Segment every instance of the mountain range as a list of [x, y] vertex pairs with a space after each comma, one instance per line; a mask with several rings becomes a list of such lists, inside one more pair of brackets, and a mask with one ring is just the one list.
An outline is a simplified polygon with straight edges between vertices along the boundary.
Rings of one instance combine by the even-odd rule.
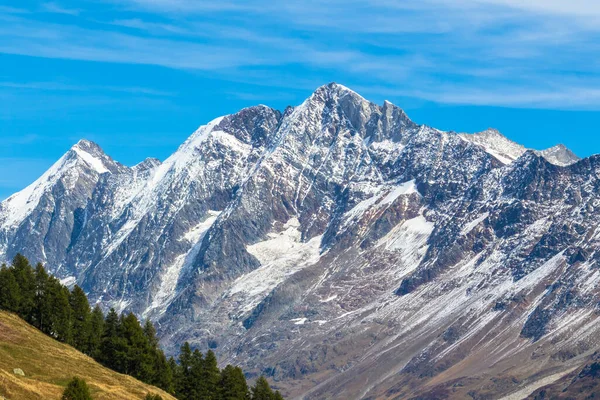
[[403, 110], [390, 103], [374, 104], [342, 85], [333, 83], [320, 87], [300, 105], [280, 111], [261, 105], [216, 119], [199, 128], [164, 162], [150, 158], [132, 168], [118, 163], [93, 143], [82, 139], [34, 183], [0, 203], [0, 260], [10, 260], [17, 252], [42, 263], [66, 284], [78, 284], [99, 304], [155, 320], [164, 347], [173, 354], [185, 339], [201, 349], [214, 348], [223, 363], [232, 362], [254, 375], [266, 374], [287, 397], [312, 399], [349, 398], [522, 398], [582, 367], [599, 347], [600, 257], [598, 250], [600, 214], [600, 155], [580, 159], [563, 145], [540, 151], [526, 149], [492, 129], [474, 134], [448, 132], [412, 122]]

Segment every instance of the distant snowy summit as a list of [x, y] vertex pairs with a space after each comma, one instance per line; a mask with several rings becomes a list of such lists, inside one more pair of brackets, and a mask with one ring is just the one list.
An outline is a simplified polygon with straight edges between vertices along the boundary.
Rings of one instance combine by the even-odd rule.
[[[482, 132], [473, 134], [459, 134], [460, 137], [481, 147], [504, 164], [509, 164], [524, 154], [528, 149], [521, 145], [510, 140], [501, 134], [498, 130], [491, 129]], [[565, 166], [570, 165], [580, 160], [580, 158], [562, 144], [560, 144], [551, 148], [540, 151], [534, 150], [535, 153], [543, 157], [551, 163], [560, 166]]]

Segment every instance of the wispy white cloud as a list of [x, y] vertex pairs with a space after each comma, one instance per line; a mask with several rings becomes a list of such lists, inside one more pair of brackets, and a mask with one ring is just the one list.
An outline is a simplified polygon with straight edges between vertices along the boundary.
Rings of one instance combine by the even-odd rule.
[[110, 24], [123, 27], [136, 29], [145, 31], [150, 32], [156, 34], [163, 33], [183, 35], [189, 35], [193, 36], [194, 32], [192, 31], [173, 24], [151, 22], [145, 21], [139, 18], [132, 18], [130, 19], [120, 19], [110, 22]]
[[139, 87], [102, 86], [90, 85], [76, 85], [59, 82], [14, 82], [0, 81], [0, 88], [25, 89], [31, 90], [54, 91], [96, 92], [118, 92], [134, 94], [138, 94], [156, 96], [174, 96], [174, 93], [157, 90], [151, 88]]
[[8, 6], [0, 5], [0, 13], [7, 14], [27, 14], [31, 12], [27, 9], [21, 8], [12, 7]]
[[591, 20], [600, 18], [600, 3], [594, 0], [572, 0], [568, 1], [560, 0], [473, 0], [482, 4], [492, 4], [510, 7], [536, 13], [545, 14], [552, 14], [560, 16], [575, 18], [582, 20]]
[[61, 14], [76, 16], [80, 14], [81, 10], [77, 9], [69, 8], [64, 7], [59, 4], [55, 2], [45, 2], [47, 3], [42, 3], [41, 8], [42, 11], [50, 13]]
[[301, 80], [308, 82], [338, 79], [363, 87], [393, 88], [394, 92], [428, 100], [456, 104], [487, 104], [523, 107], [600, 108], [600, 100], [593, 89], [600, 79], [600, 61], [596, 55], [600, 50], [600, 2], [585, 0], [560, 1], [556, 0], [474, 0], [402, 2], [390, 0], [374, 0], [367, 3], [356, 0], [307, 0], [303, 2], [274, 3], [266, 0], [244, 1], [201, 2], [188, 0], [127, 0], [123, 2], [104, 0], [117, 10], [110, 19], [98, 17], [75, 24], [59, 24], [12, 13], [0, 14], [0, 52], [31, 56], [117, 63], [157, 65], [170, 68], [203, 71], [228, 80], [268, 85], [278, 82], [278, 88], [297, 87]]
[[[208, 12], [239, 11], [247, 11], [256, 9], [257, 5], [242, 1], [217, 1], [219, 2], [203, 1], [175, 0], [127, 0], [131, 5], [151, 10], [169, 12], [173, 13]], [[108, 0], [110, 1], [122, 4], [124, 2]]]
[[[393, 0], [372, 0], [368, 2], [357, 0], [306, 0], [302, 2], [292, 2], [276, 3], [264, 0], [257, 0], [252, 2], [238, 1], [210, 2], [201, 2], [193, 0], [128, 0], [124, 3], [141, 10], [174, 14], [182, 13], [189, 14], [222, 13], [241, 12], [266, 15], [275, 14], [288, 18], [293, 17], [298, 23], [328, 27], [344, 25], [355, 17], [362, 17], [360, 26], [347, 26], [347, 30], [376, 29], [399, 31], [408, 30], [443, 30], [453, 24], [448, 17], [461, 16], [463, 20], [476, 16], [478, 21], [470, 19], [469, 23], [481, 24], [511, 15], [515, 17], [520, 13], [545, 16], [551, 15], [566, 18], [588, 21], [600, 18], [600, 3], [594, 0], [455, 0], [451, 2], [443, 0], [422, 0], [418, 2], [404, 2]], [[424, 17], [423, 13], [429, 13], [425, 21], [430, 24], [420, 23], [419, 19], [408, 21], [404, 24], [394, 24], [394, 15], [389, 12], [396, 12]], [[591, 24], [588, 28], [600, 29]], [[375, 18], [363, 18], [367, 16]]]
[[[30, 119], [34, 116], [38, 119], [51, 118], [67, 119], [76, 117], [83, 112], [87, 113], [98, 110], [114, 108], [121, 109], [131, 109], [133, 103], [138, 107], [150, 112], [160, 111], [165, 112], [176, 110], [180, 107], [174, 102], [172, 97], [139, 95], [125, 96], [114, 96], [114, 94], [104, 92], [94, 93], [68, 93], [60, 91], [49, 91], [43, 94], [33, 93], [29, 90], [25, 91], [20, 89], [6, 88], [0, 91], [0, 104], [4, 105], [0, 109], [0, 122], [17, 120]], [[10, 123], [4, 126], [11, 126]]]
[[594, 105], [600, 103], [600, 89], [585, 87], [572, 87], [568, 86], [552, 88], [517, 88], [513, 87], [497, 88], [490, 90], [480, 88], [463, 91], [460, 85], [446, 84], [442, 84], [435, 90], [420, 89], [418, 88], [398, 89], [382, 86], [359, 86], [354, 89], [366, 95], [371, 95], [391, 97], [410, 97], [438, 103], [460, 105], [510, 106], [515, 107], [569, 109], [599, 109]]
[[18, 144], [18, 145], [29, 144], [40, 140], [42, 136], [35, 134], [23, 134], [25, 135], [11, 136], [6, 136], [0, 137], [0, 146], [8, 146]]
[[[271, 38], [267, 36], [246, 31], [246, 35], [229, 32], [224, 35], [225, 43], [204, 43], [187, 40], [146, 37], [107, 30], [93, 30], [71, 25], [61, 25], [21, 19], [12, 19], [0, 31], [0, 37], [8, 38], [0, 43], [0, 52], [41, 57], [138, 64], [147, 64], [186, 69], [209, 70], [270, 65], [279, 65], [292, 62], [302, 62], [325, 66], [353, 61], [362, 56], [360, 52], [344, 50], [321, 50], [292, 38]], [[268, 45], [262, 48], [252, 48], [253, 43]]]

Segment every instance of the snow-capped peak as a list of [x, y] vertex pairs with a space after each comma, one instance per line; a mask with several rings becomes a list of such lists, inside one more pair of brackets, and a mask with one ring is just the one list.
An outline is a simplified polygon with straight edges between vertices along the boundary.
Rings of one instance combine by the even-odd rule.
[[96, 176], [109, 172], [118, 165], [108, 157], [97, 144], [87, 140], [80, 140], [39, 178], [34, 182], [21, 191], [11, 196], [0, 204], [0, 227], [6, 229], [15, 227], [25, 219], [39, 203], [43, 196], [51, 190], [62, 178], [71, 177], [65, 183], [66, 187], [74, 185], [79, 174], [86, 172]]
[[[462, 139], [472, 143], [481, 147], [488, 153], [500, 161], [504, 164], [509, 164], [523, 155], [529, 149], [507, 138], [497, 130], [491, 128], [485, 131], [473, 134], [458, 134]], [[544, 158], [552, 164], [559, 166], [565, 166], [570, 165], [580, 160], [576, 155], [563, 145], [561, 144], [542, 151], [532, 150], [535, 154]]]
[[497, 130], [492, 128], [475, 134], [459, 134], [459, 137], [467, 141], [475, 144], [483, 148], [484, 150], [504, 164], [509, 164], [521, 156], [526, 151], [525, 147], [508, 139]]
[[553, 164], [560, 166], [567, 166], [572, 164], [580, 160], [580, 158], [572, 152], [572, 151], [562, 144], [560, 144], [545, 150], [541, 151], [537, 153]]
[[70, 150], [75, 153], [90, 167], [100, 174], [105, 173], [110, 171], [105, 164], [105, 160], [108, 158], [97, 144], [88, 140], [82, 139], [75, 145]]
[[366, 99], [362, 96], [356, 92], [349, 88], [343, 85], [333, 82], [328, 85], [329, 86], [336, 89], [337, 89], [339, 93], [350, 94], [354, 96], [356, 96], [366, 101]]
[[309, 99], [320, 98], [328, 98], [326, 97], [339, 98], [350, 97], [357, 102], [371, 103], [362, 96], [356, 92], [343, 85], [333, 82], [330, 83], [317, 88]]
[[139, 163], [133, 167], [132, 168], [134, 171], [141, 172], [147, 171], [157, 167], [161, 165], [161, 161], [155, 158], [149, 157], [143, 161]]

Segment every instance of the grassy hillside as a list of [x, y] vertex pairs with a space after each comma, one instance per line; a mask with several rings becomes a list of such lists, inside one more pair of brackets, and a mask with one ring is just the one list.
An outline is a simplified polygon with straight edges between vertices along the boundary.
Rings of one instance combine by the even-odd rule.
[[[75, 375], [85, 379], [95, 400], [143, 399], [147, 393], [160, 394], [164, 400], [175, 399], [159, 389], [141, 382], [131, 377], [117, 373], [103, 367], [91, 358], [66, 345], [54, 340], [35, 329], [15, 315], [0, 311], [0, 395], [10, 400], [59, 399], [69, 380]], [[13, 373], [15, 368], [23, 369], [25, 376], [19, 376]]]

